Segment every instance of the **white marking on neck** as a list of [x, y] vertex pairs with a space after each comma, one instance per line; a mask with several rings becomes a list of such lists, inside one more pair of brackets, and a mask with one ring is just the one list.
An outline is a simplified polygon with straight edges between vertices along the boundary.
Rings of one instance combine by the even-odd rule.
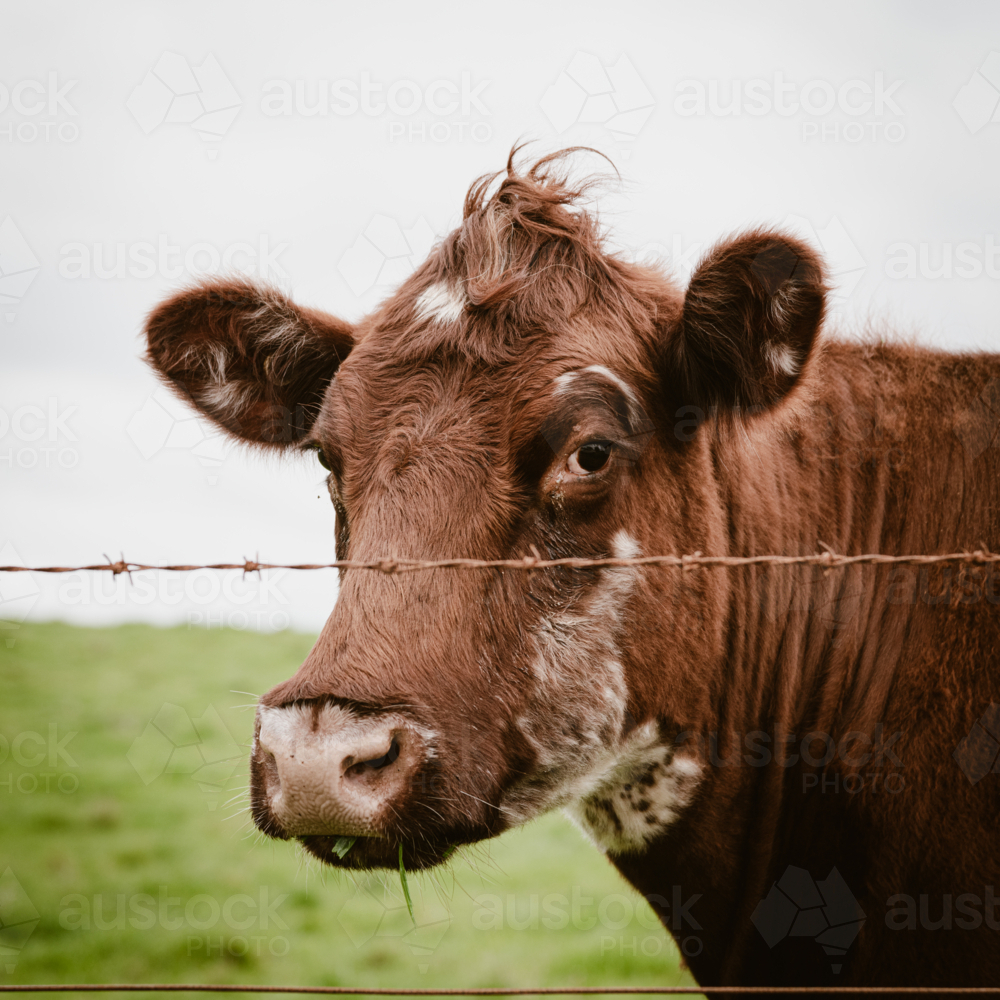
[[[534, 774], [505, 793], [499, 806], [511, 823], [522, 823], [547, 810], [562, 806], [602, 850], [620, 853], [640, 850], [673, 822], [690, 799], [700, 771], [696, 761], [677, 757], [670, 746], [664, 744], [654, 720], [625, 733], [630, 725], [627, 714], [628, 689], [617, 641], [628, 600], [642, 570], [632, 567], [602, 569], [599, 580], [579, 606], [545, 617], [535, 635], [537, 654], [532, 665], [537, 684], [532, 713], [516, 719], [518, 727], [537, 758]], [[622, 529], [615, 534], [609, 547], [618, 559], [641, 555], [639, 543]]]
[[445, 282], [438, 282], [427, 288], [418, 298], [415, 305], [415, 313], [418, 319], [447, 324], [457, 321], [463, 314], [466, 304], [465, 296], [460, 288]]
[[614, 536], [612, 540], [612, 548], [615, 558], [622, 559], [639, 557], [641, 549], [637, 541], [622, 528]]

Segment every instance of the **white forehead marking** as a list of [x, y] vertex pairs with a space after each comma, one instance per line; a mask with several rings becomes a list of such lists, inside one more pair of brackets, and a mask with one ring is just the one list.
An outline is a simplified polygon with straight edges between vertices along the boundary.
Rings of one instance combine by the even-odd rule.
[[793, 350], [786, 345], [777, 345], [769, 341], [764, 344], [763, 351], [768, 362], [775, 372], [781, 372], [790, 377], [797, 374], [800, 366], [798, 358]]
[[429, 320], [445, 324], [454, 322], [460, 318], [465, 308], [466, 302], [462, 289], [444, 282], [438, 282], [426, 289], [419, 297], [415, 305], [415, 312], [418, 319]]
[[642, 413], [642, 409], [632, 388], [622, 379], [606, 367], [601, 365], [592, 365], [585, 368], [564, 373], [555, 379], [555, 394], [559, 395], [566, 391], [574, 380], [582, 374], [589, 373], [598, 375], [609, 381], [621, 391], [628, 401], [631, 415], [634, 418]]

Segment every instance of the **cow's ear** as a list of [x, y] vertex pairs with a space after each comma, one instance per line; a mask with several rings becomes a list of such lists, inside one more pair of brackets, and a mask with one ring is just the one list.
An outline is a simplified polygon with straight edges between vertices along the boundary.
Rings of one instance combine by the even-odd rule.
[[802, 374], [823, 317], [825, 296], [824, 271], [819, 257], [804, 243], [778, 233], [756, 230], [715, 246], [696, 269], [685, 297], [680, 328], [671, 338], [667, 377], [676, 403], [722, 414], [754, 412], [774, 405], [790, 391]]
[[279, 292], [244, 279], [227, 279], [206, 282], [181, 292], [158, 306], [146, 320], [147, 359], [170, 386], [227, 432], [243, 440], [264, 446], [285, 447], [303, 439], [316, 419], [327, 386], [353, 346], [352, 326], [324, 313], [296, 305]]

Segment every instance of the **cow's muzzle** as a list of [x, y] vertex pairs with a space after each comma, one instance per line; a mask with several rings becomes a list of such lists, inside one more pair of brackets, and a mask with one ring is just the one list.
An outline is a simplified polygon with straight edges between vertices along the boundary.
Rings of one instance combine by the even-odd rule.
[[364, 715], [332, 702], [298, 702], [280, 707], [260, 706], [251, 764], [252, 807], [256, 824], [264, 832], [277, 837], [307, 836], [382, 837], [389, 835], [392, 820], [409, 794], [411, 780], [429, 754], [425, 736], [399, 715], [374, 714]]

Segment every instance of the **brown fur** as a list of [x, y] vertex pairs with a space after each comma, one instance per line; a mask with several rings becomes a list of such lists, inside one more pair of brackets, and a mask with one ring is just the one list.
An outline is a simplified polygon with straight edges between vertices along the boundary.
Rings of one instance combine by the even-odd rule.
[[[529, 171], [478, 182], [466, 198], [464, 222], [380, 309], [353, 328], [243, 282], [222, 281], [184, 292], [156, 310], [149, 325], [151, 363], [222, 426], [252, 441], [317, 448], [329, 466], [341, 556], [362, 560], [391, 555], [419, 558], [608, 555], [625, 532], [643, 553], [804, 554], [825, 543], [842, 552], [935, 553], [996, 544], [1000, 535], [1000, 357], [816, 338], [823, 312], [823, 266], [809, 248], [776, 232], [756, 231], [728, 241], [706, 256], [685, 294], [655, 271], [625, 264], [602, 251], [598, 229], [550, 157]], [[997, 581], [985, 572], [952, 575], [952, 597], [940, 600], [948, 571], [859, 567], [826, 573], [785, 569], [504, 572], [345, 573], [332, 616], [300, 671], [261, 699], [265, 706], [332, 701], [363, 713], [402, 712], [436, 736], [376, 837], [362, 838], [343, 861], [331, 852], [333, 837], [305, 836], [306, 848], [334, 866], [395, 866], [400, 842], [411, 867], [434, 865], [453, 846], [492, 837], [532, 810], [547, 808], [603, 753], [639, 755], [619, 797], [588, 785], [581, 814], [591, 830], [609, 830], [637, 812], [654, 819], [655, 837], [638, 848], [609, 846], [610, 858], [635, 887], [655, 901], [702, 894], [695, 908], [703, 950], [688, 962], [701, 984], [988, 985], [1000, 980], [1000, 953], [989, 931], [888, 930], [885, 901], [895, 894], [954, 894], [1000, 886], [994, 825], [1000, 802], [1000, 777], [966, 780], [951, 753], [998, 694], [1000, 622]], [[868, 918], [846, 955], [832, 960], [814, 941], [792, 937], [769, 949], [751, 916], [789, 864], [820, 880], [836, 866]], [[808, 733], [878, 743], [902, 732], [876, 770], [904, 781], [899, 794], [880, 791], [851, 752], [813, 766], [799, 752]], [[673, 763], [684, 758], [699, 769], [696, 784], [671, 791], [674, 814], [650, 800]], [[571, 458], [586, 441], [612, 441], [610, 465], [591, 476], [569, 474]], [[262, 753], [255, 749], [252, 793], [256, 821], [268, 834], [285, 835], [268, 810]], [[460, 314], [441, 322], [418, 306], [430, 288], [461, 302]], [[826, 792], [806, 779], [844, 780], [862, 777], [858, 793]], [[774, 759], [753, 767], [748, 739], [757, 730]], [[626, 686], [620, 710], [611, 694], [616, 657]], [[240, 395], [208, 390], [223, 379], [237, 379]]]

